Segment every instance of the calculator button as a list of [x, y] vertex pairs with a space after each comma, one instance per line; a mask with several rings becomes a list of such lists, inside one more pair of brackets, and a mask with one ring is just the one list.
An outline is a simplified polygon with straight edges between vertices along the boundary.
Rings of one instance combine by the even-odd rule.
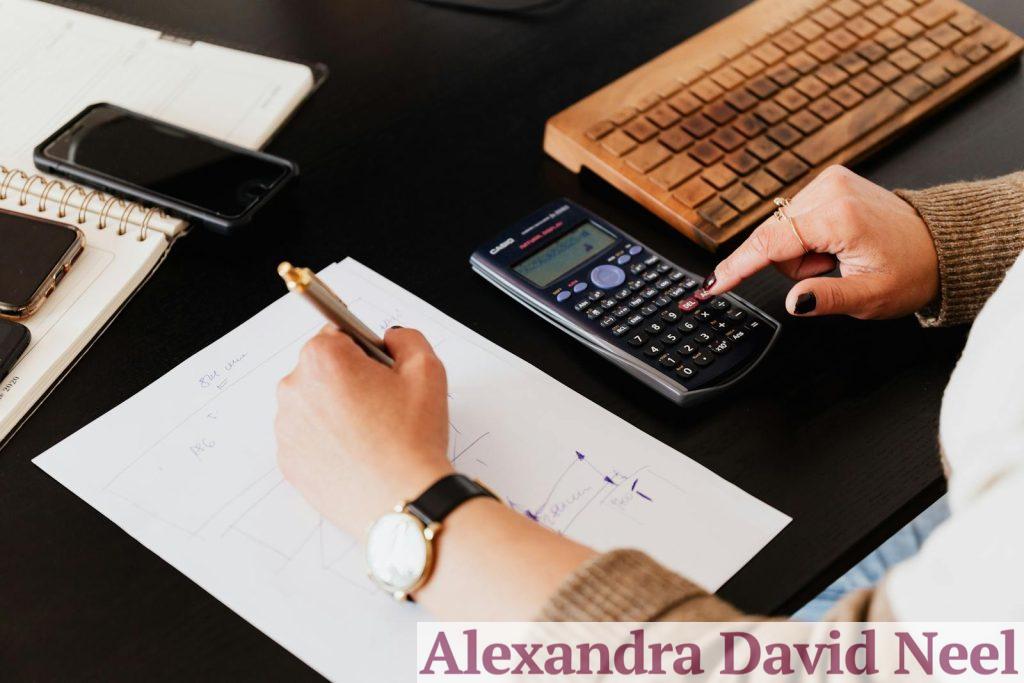
[[666, 350], [660, 343], [654, 342], [648, 342], [644, 347], [643, 352], [646, 356], [653, 357], [659, 356]]
[[617, 306], [618, 302], [613, 298], [609, 298], [602, 299], [600, 303], [602, 309], [609, 310]]
[[642, 247], [638, 246], [632, 246], [628, 251], [630, 255], [636, 256], [642, 252]]
[[670, 309], [662, 311], [660, 315], [661, 319], [669, 323], [674, 323], [678, 321], [681, 316], [677, 311], [673, 310]]
[[722, 355], [732, 350], [732, 344], [726, 339], [722, 339], [717, 341], [710, 346], [710, 348], [715, 354]]
[[695, 343], [689, 342], [685, 342], [678, 347], [677, 352], [685, 356], [689, 356], [697, 352], [699, 347]]
[[662, 333], [665, 329], [665, 325], [659, 322], [655, 321], [650, 321], [643, 329], [644, 331], [652, 335], [657, 335]]
[[573, 286], [573, 292], [578, 293], [585, 291], [588, 287], [587, 283], [583, 282], [579, 282]]
[[680, 283], [684, 289], [688, 291], [697, 287], [698, 283], [697, 281], [691, 278], [687, 278]]
[[726, 312], [726, 318], [732, 321], [737, 322], [743, 321], [747, 316], [746, 312], [737, 308], [733, 308]]
[[626, 323], [631, 326], [634, 326], [644, 321], [644, 316], [639, 314], [635, 314], [626, 319]]
[[630, 288], [623, 288], [618, 290], [615, 294], [615, 298], [621, 301], [627, 299], [631, 294]]
[[557, 294], [556, 299], [559, 303], [563, 302], [570, 298], [572, 292], [566, 291], [568, 290], [563, 290]]
[[629, 272], [634, 275], [637, 275], [641, 273], [646, 270], [647, 266], [643, 263], [635, 263], [629, 267]]
[[631, 329], [629, 325], [624, 324], [620, 324], [612, 329], [612, 334], [617, 337], [620, 337], [626, 333]]
[[673, 299], [677, 299], [684, 293], [684, 289], [680, 286], [676, 286], [666, 292], [665, 291], [665, 295]]
[[677, 282], [684, 278], [684, 274], [678, 270], [673, 270], [669, 275], [669, 279], [673, 282]]
[[595, 301], [602, 298], [605, 293], [599, 290], [593, 290], [588, 295], [588, 300]]
[[700, 344], [704, 344], [711, 343], [714, 339], [714, 335], [706, 331], [702, 331], [697, 333], [694, 337], [695, 341]]
[[655, 270], [649, 270], [643, 274], [642, 279], [646, 282], [651, 282], [659, 278], [659, 273]]
[[697, 365], [701, 367], [705, 367], [711, 364], [714, 360], [713, 356], [700, 352], [695, 354], [691, 357], [692, 361]]
[[591, 271], [590, 276], [591, 282], [597, 287], [604, 289], [611, 289], [619, 287], [625, 282], [626, 278], [625, 272], [619, 267], [615, 265], [604, 264], [598, 266]]
[[659, 341], [667, 346], [671, 346], [677, 343], [681, 340], [681, 336], [677, 331], [669, 330], [659, 337]]
[[755, 331], [761, 328], [763, 325], [762, 321], [755, 319], [753, 319], [746, 323], [746, 328], [751, 331]]
[[712, 320], [708, 322], [710, 327], [714, 330], [719, 331], [723, 331], [729, 329], [730, 325], [728, 322], [721, 320]]
[[679, 301], [678, 307], [680, 311], [687, 312], [691, 312], [695, 310], [699, 307], [699, 301], [692, 297]]
[[664, 278], [655, 283], [655, 287], [659, 290], [664, 290], [670, 287], [672, 284], [671, 280], [667, 278]]
[[671, 369], [676, 367], [680, 364], [680, 359], [675, 355], [671, 353], [666, 353], [659, 358], [659, 364], [667, 368]]
[[698, 299], [699, 301], [704, 302], [714, 298], [712, 294], [703, 289], [699, 289], [694, 293], [694, 297]]
[[632, 310], [638, 307], [643, 305], [644, 301], [643, 297], [637, 296], [628, 301], [627, 304]]
[[713, 317], [712, 312], [706, 309], [700, 309], [695, 312], [694, 315], [695, 318], [701, 321], [705, 321], [709, 320]]
[[645, 288], [640, 294], [644, 299], [649, 299], [653, 298], [659, 294], [656, 289], [652, 287]]
[[630, 312], [630, 308], [627, 306], [620, 306], [611, 312], [615, 317], [620, 318], [626, 315]]
[[648, 266], [653, 266], [659, 263], [660, 261], [659, 257], [652, 255], [644, 260], [644, 264]]
[[680, 364], [676, 369], [676, 374], [682, 378], [687, 379], [691, 378], [696, 375], [697, 371], [696, 369], [688, 365], [684, 364]]
[[658, 307], [653, 304], [649, 304], [640, 309], [640, 311], [645, 317], [652, 315], [658, 311]]
[[575, 303], [574, 308], [577, 312], [581, 312], [590, 306], [591, 302], [585, 299], [583, 299]]
[[658, 273], [663, 274], [668, 273], [672, 268], [671, 264], [662, 263], [657, 267]]
[[731, 307], [728, 301], [720, 298], [710, 300], [709, 306], [714, 310], [719, 311], [728, 311]]
[[587, 315], [588, 319], [594, 320], [603, 315], [603, 311], [598, 307], [594, 307], [587, 310]]
[[610, 327], [615, 324], [616, 318], [612, 316], [606, 316], [600, 321], [600, 325], [602, 328], [606, 328]]
[[677, 327], [678, 330], [684, 334], [690, 334], [694, 332], [698, 329], [698, 325], [695, 321], [687, 319], [681, 322]]
[[632, 291], [636, 291], [643, 288], [645, 283], [640, 279], [636, 279], [629, 282], [627, 286]]
[[616, 260], [617, 265], [625, 265], [631, 261], [631, 257], [628, 255], [621, 255]]
[[646, 343], [648, 338], [646, 334], [642, 332], [635, 332], [628, 338], [627, 342], [632, 346], [637, 347], [641, 346]]
[[748, 332], [744, 330], [740, 329], [734, 329], [726, 333], [727, 338], [734, 342], [739, 342], [747, 336]]

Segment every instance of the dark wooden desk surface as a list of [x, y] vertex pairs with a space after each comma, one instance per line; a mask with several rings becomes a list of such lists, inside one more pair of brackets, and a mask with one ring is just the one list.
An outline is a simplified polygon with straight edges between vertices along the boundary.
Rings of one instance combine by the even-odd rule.
[[[843, 319], [785, 320], [779, 344], [761, 369], [728, 397], [692, 410], [678, 410], [502, 295], [471, 272], [466, 257], [491, 233], [558, 194], [576, 198], [687, 267], [708, 272], [715, 261], [596, 179], [577, 178], [541, 154], [541, 136], [546, 117], [744, 4], [739, 0], [709, 2], [586, 0], [534, 21], [463, 14], [400, 0], [353, 1], [235, 0], [91, 0], [87, 5], [171, 30], [329, 64], [332, 76], [269, 148], [300, 163], [303, 176], [247, 238], [225, 239], [198, 231], [179, 243], [164, 266], [0, 455], [0, 674], [6, 680], [310, 680], [314, 672], [34, 467], [29, 459], [124, 400], [282, 295], [274, 267], [282, 257], [319, 268], [350, 254], [587, 396], [792, 516], [795, 521], [727, 585], [721, 594], [750, 610], [773, 612], [797, 607], [942, 492], [935, 433], [942, 391], [965, 337], [965, 330], [921, 331], [912, 320], [866, 323]], [[1024, 141], [1018, 127], [1024, 104], [1024, 81], [1017, 67], [917, 129], [857, 170], [886, 186], [913, 186], [1006, 173], [1024, 165]], [[769, 273], [744, 286], [741, 292], [781, 319], [785, 280]], [[975, 0], [975, 6], [1022, 34], [1024, 19], [1016, 0]]]

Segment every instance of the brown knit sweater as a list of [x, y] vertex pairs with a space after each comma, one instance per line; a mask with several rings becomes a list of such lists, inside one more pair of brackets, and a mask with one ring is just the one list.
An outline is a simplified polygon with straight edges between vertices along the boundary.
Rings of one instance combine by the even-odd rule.
[[[920, 191], [900, 190], [896, 192], [917, 209], [932, 233], [939, 258], [940, 298], [917, 316], [924, 326], [950, 325], [972, 321], [1024, 247], [1024, 171], [988, 181], [950, 184]], [[549, 600], [538, 617], [542, 621], [726, 621], [752, 618], [691, 582], [665, 568], [638, 550], [617, 550], [596, 557], [569, 577]], [[839, 621], [876, 621], [891, 620], [883, 583], [877, 588], [847, 596], [835, 606], [828, 618]]]

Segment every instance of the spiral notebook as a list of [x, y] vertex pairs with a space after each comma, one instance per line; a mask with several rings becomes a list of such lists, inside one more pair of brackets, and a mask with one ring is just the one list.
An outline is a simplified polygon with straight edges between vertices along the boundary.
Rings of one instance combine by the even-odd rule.
[[0, 74], [0, 208], [77, 224], [86, 235], [86, 249], [62, 283], [27, 324], [33, 336], [30, 348], [0, 385], [0, 444], [4, 441], [57, 382], [160, 263], [175, 240], [186, 233], [188, 225], [152, 209], [34, 172], [31, 152], [36, 145], [90, 103], [108, 102], [249, 148], [260, 148], [323, 79], [324, 69], [180, 38], [99, 16], [33, 0], [0, 0], [0, 38], [5, 64]]

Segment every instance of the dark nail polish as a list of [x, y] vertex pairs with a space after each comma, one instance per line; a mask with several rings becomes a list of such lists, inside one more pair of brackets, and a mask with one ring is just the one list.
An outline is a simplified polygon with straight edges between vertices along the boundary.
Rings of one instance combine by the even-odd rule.
[[391, 329], [403, 329], [403, 327], [399, 325], [395, 325], [391, 326]]
[[799, 315], [807, 314], [815, 310], [816, 304], [816, 298], [813, 292], [806, 292], [799, 295], [794, 307], [794, 312]]
[[702, 289], [709, 290], [716, 284], [717, 280], [716, 274], [714, 272], [707, 277], [706, 277], [702, 285]]

